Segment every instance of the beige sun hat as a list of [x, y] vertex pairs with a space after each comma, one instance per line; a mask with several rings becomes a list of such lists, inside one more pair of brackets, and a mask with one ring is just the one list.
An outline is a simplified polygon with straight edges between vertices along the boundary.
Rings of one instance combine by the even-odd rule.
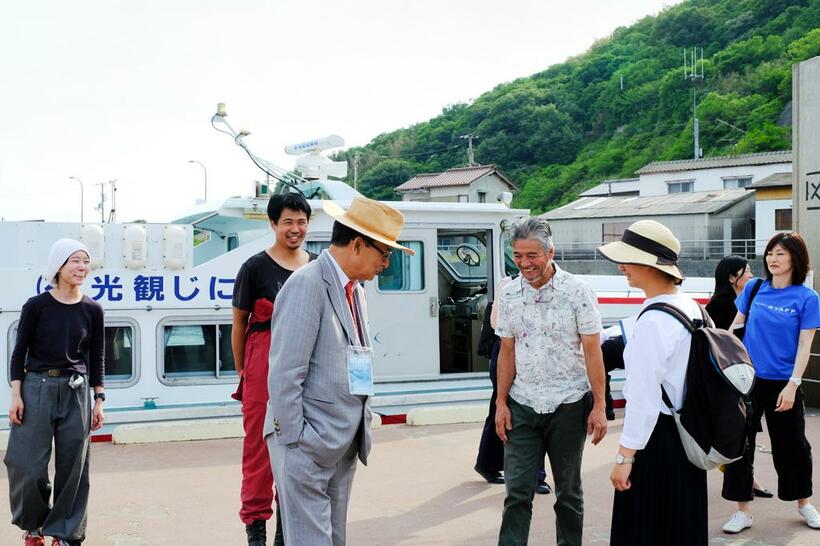
[[357, 195], [352, 201], [347, 211], [332, 201], [327, 200], [323, 201], [323, 210], [338, 222], [364, 235], [393, 248], [401, 250], [411, 255], [416, 254], [413, 250], [397, 243], [397, 239], [400, 235], [404, 224], [404, 217], [399, 211], [381, 202]]
[[650, 266], [682, 280], [685, 278], [677, 264], [681, 246], [679, 241], [667, 227], [655, 220], [642, 220], [634, 223], [625, 230], [620, 241], [612, 242], [597, 248], [606, 259], [619, 264], [633, 264]]

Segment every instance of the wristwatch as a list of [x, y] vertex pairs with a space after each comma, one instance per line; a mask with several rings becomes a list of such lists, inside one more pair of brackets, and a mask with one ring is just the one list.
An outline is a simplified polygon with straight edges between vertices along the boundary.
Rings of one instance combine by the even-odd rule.
[[106, 397], [104, 392], [99, 392], [101, 393], [95, 393], [93, 397], [94, 401], [98, 400], [105, 401]]
[[616, 455], [615, 462], [620, 465], [623, 464], [632, 464], [636, 461], [634, 456], [631, 457], [625, 456], [620, 453]]
[[789, 381], [790, 381], [794, 384], [799, 387], [801, 385], [802, 381], [802, 379], [798, 377], [796, 377], [792, 376], [794, 377], [790, 377]]

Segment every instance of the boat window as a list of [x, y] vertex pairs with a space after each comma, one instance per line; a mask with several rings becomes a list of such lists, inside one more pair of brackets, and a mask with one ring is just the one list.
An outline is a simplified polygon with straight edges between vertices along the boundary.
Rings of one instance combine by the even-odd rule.
[[519, 271], [513, 259], [513, 249], [511, 243], [509, 231], [503, 231], [501, 235], [501, 239], [503, 251], [504, 267], [504, 275], [510, 277], [518, 275]]
[[163, 377], [167, 379], [195, 378], [208, 379], [233, 378], [237, 377], [231, 343], [231, 324], [209, 323], [185, 324], [166, 324], [163, 328]]
[[390, 260], [390, 264], [378, 277], [378, 290], [383, 291], [420, 291], [425, 289], [424, 268], [424, 254], [423, 243], [418, 241], [398, 241], [402, 245], [410, 248], [416, 253], [411, 256], [402, 251], [393, 251]]
[[440, 238], [438, 245], [439, 263], [445, 267], [448, 272], [456, 281], [469, 283], [486, 280], [487, 249], [483, 241], [474, 235], [468, 234]]
[[[425, 289], [423, 243], [419, 241], [400, 241], [398, 243], [415, 251], [415, 256], [410, 256], [401, 251], [394, 251], [391, 256], [389, 266], [378, 277], [378, 290], [383, 292], [402, 291], [420, 291]], [[305, 245], [306, 250], [315, 254], [319, 254], [330, 246], [330, 241], [308, 241]]]
[[307, 241], [305, 244], [305, 248], [307, 251], [317, 255], [321, 254], [322, 251], [330, 247], [330, 241]]
[[105, 378], [106, 384], [113, 381], [129, 381], [134, 375], [134, 354], [135, 350], [134, 337], [134, 327], [125, 325], [105, 326]]

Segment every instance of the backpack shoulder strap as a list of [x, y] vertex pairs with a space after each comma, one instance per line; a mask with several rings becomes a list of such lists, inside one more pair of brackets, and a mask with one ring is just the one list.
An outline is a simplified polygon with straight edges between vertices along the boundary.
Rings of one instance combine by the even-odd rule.
[[760, 279], [756, 279], [755, 285], [753, 287], [751, 292], [747, 309], [745, 314], [747, 317], [752, 308], [752, 304], [763, 283], [763, 278], [758, 278]]
[[638, 320], [645, 313], [652, 310], [657, 310], [663, 312], [672, 316], [682, 324], [691, 334], [697, 329], [697, 324], [676, 307], [666, 303], [658, 302], [649, 305], [639, 313]]

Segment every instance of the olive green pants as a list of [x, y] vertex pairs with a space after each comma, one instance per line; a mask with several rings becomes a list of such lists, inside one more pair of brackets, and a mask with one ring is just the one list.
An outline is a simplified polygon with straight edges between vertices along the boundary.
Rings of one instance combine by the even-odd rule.
[[512, 425], [504, 451], [504, 472], [507, 495], [505, 499], [499, 539], [499, 545], [527, 545], [531, 523], [533, 499], [537, 481], [537, 474], [546, 453], [549, 458], [555, 484], [555, 502], [553, 506], [556, 516], [557, 544], [562, 545], [581, 545], [583, 521], [583, 494], [581, 480], [581, 462], [586, 433], [587, 412], [584, 399], [561, 405], [554, 413], [542, 414], [509, 398], [508, 403], [511, 411]]

